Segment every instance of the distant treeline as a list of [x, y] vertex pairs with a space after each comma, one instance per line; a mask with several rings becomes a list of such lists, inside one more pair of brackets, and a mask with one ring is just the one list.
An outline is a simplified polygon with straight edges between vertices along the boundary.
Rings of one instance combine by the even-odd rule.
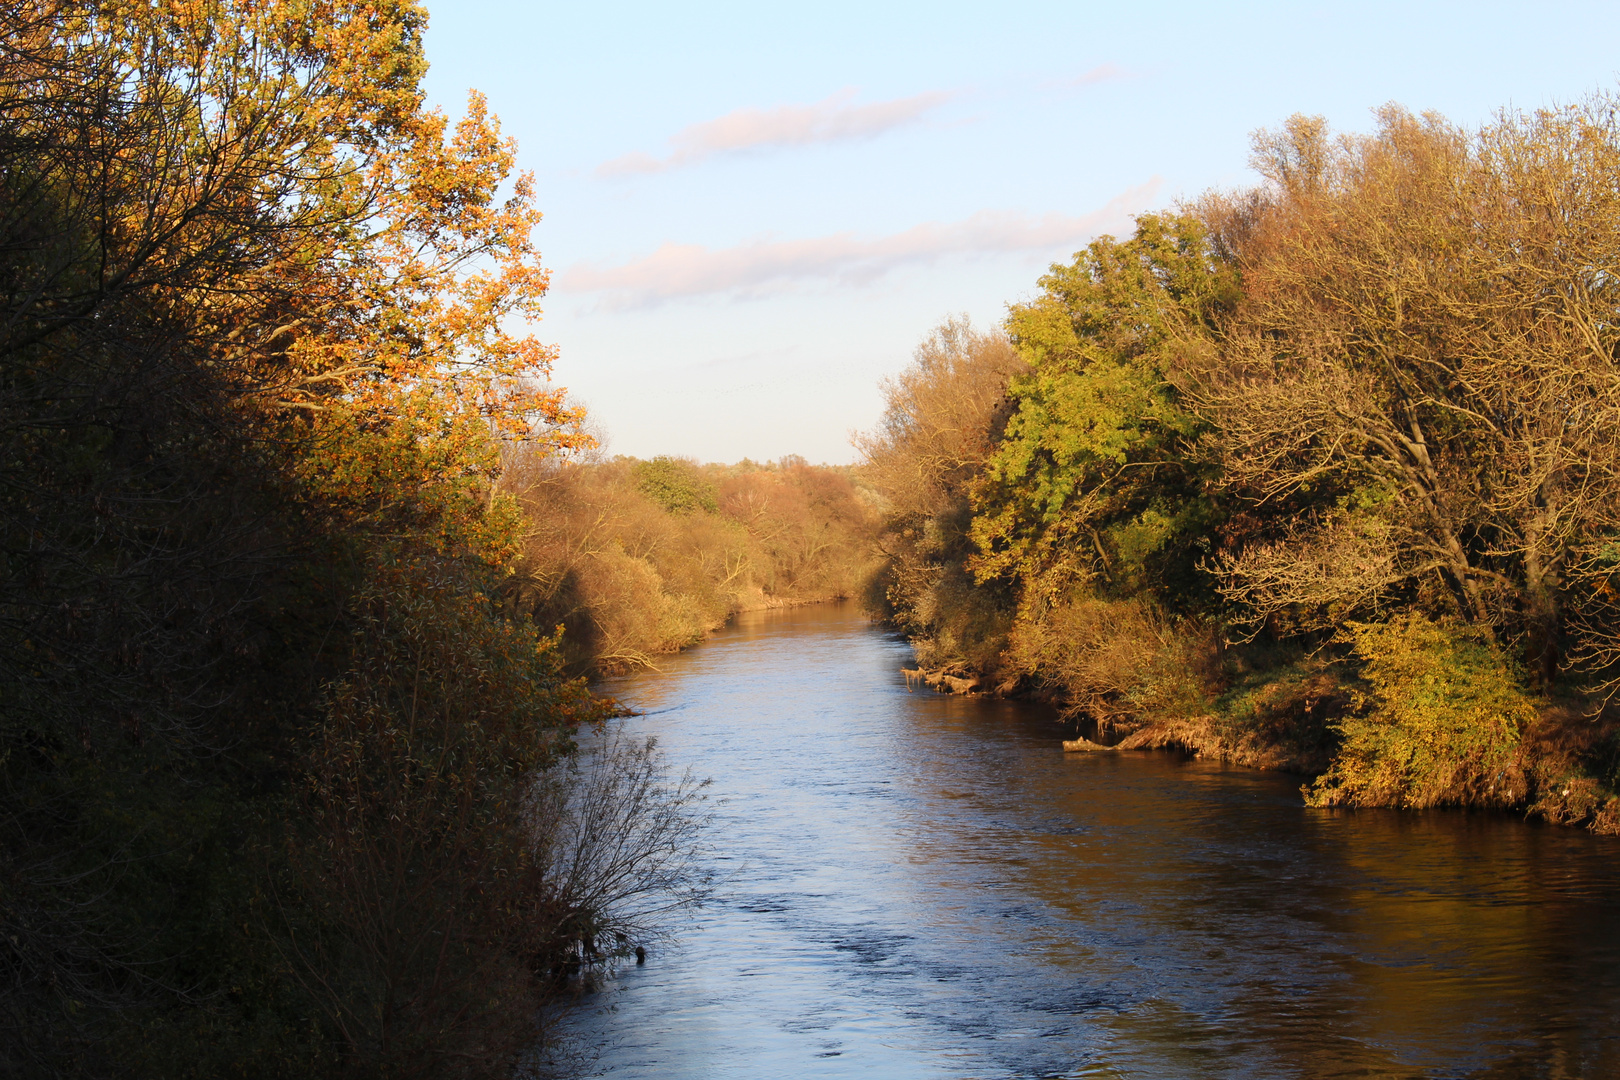
[[513, 602], [544, 630], [561, 627], [560, 649], [574, 670], [606, 672], [636, 666], [656, 666], [656, 657], [696, 643], [738, 611], [857, 596], [876, 566], [872, 538], [878, 519], [873, 491], [857, 486], [852, 469], [810, 465], [792, 456], [772, 464], [704, 465], [668, 457], [573, 462], [514, 452], [500, 483], [503, 490], [514, 494], [526, 517], [516, 571], [506, 586]]
[[455, 126], [423, 104], [423, 10], [407, 0], [99, 3], [17, 0], [0, 5], [0, 1073], [8, 1077], [514, 1077], [543, 1063], [546, 1009], [581, 963], [628, 951], [703, 887], [688, 861], [700, 820], [692, 784], [666, 783], [650, 747], [612, 744], [581, 757], [574, 732], [603, 713], [508, 587], [527, 541], [518, 500], [495, 489], [502, 451], [520, 445], [531, 463], [585, 443], [577, 413], [544, 387], [550, 352], [508, 326], [536, 314], [547, 279], [530, 244], [533, 189], [477, 96]]
[[888, 412], [863, 443], [867, 477], [890, 504], [872, 605], [913, 637], [924, 665], [973, 675], [1004, 690], [1053, 694], [1097, 738], [1127, 746], [1168, 746], [1315, 775], [1306, 796], [1315, 805], [1524, 807], [1553, 819], [1620, 831], [1620, 740], [1606, 704], [1620, 684], [1620, 131], [1612, 97], [1578, 106], [1503, 117], [1475, 132], [1390, 106], [1370, 136], [1331, 136], [1319, 119], [1297, 117], [1253, 144], [1263, 184], [1139, 218], [1130, 237], [1103, 237], [1040, 279], [1036, 298], [1012, 306], [1003, 333], [946, 323], [887, 388]]

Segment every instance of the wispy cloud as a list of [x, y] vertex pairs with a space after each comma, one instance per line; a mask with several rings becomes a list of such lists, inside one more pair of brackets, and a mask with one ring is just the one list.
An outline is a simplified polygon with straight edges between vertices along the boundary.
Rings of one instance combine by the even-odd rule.
[[1078, 217], [1054, 214], [1038, 217], [985, 210], [955, 223], [927, 223], [884, 237], [864, 240], [848, 232], [800, 240], [763, 240], [730, 248], [712, 249], [702, 245], [667, 244], [647, 256], [613, 268], [579, 263], [559, 275], [554, 284], [561, 293], [607, 293], [617, 307], [648, 306], [679, 298], [719, 294], [748, 297], [780, 291], [797, 283], [821, 281], [850, 285], [867, 283], [905, 264], [930, 262], [946, 256], [1053, 250], [1085, 242], [1100, 232], [1126, 224], [1131, 213], [1149, 206], [1163, 181], [1156, 176], [1144, 184], [1124, 192], [1097, 211]]
[[1106, 63], [1095, 67], [1068, 81], [1068, 85], [1076, 87], [1086, 86], [1125, 77], [1125, 71], [1113, 63]]
[[595, 170], [598, 177], [653, 173], [686, 166], [716, 155], [760, 149], [869, 138], [914, 121], [950, 99], [948, 92], [930, 92], [909, 97], [861, 105], [851, 104], [856, 92], [848, 88], [820, 102], [803, 106], [782, 106], [772, 109], [742, 108], [719, 118], [688, 126], [669, 139], [670, 153], [663, 159], [636, 152], [604, 163]]
[[1131, 73], [1112, 63], [1105, 63], [1092, 68], [1076, 76], [1060, 79], [1054, 79], [1044, 85], [1057, 89], [1080, 89], [1106, 82], [1129, 78]]

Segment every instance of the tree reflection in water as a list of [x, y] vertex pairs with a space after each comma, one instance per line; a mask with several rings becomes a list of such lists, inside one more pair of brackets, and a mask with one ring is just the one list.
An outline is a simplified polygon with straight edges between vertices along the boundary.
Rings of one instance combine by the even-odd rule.
[[678, 949], [626, 968], [574, 1017], [581, 1036], [611, 1042], [595, 1068], [601, 1075], [680, 1077], [840, 1076], [1357, 1077], [1606, 1077], [1620, 1072], [1620, 841], [1493, 814], [1310, 810], [1301, 805], [1298, 779], [1157, 754], [1063, 755], [1058, 722], [1039, 706], [906, 691], [906, 646], [869, 626], [851, 605], [756, 614], [657, 672], [614, 681], [611, 692], [648, 712], [624, 723], [658, 738], [673, 762], [714, 778], [716, 896]]

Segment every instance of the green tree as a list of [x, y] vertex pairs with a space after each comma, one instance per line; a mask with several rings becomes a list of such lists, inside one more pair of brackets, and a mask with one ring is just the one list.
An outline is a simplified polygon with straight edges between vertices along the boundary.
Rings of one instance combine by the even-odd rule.
[[1191, 215], [1145, 215], [1128, 241], [1100, 237], [1068, 265], [1057, 265], [1040, 280], [1042, 295], [1009, 311], [1008, 331], [1031, 369], [1011, 382], [1012, 415], [973, 492], [973, 537], [981, 551], [973, 565], [981, 581], [1003, 576], [1017, 582], [1028, 600], [1054, 600], [1076, 586], [1096, 586], [1123, 594], [1147, 587], [1174, 604], [1196, 593], [1189, 574], [1213, 511], [1204, 489], [1212, 474], [1195, 447], [1204, 423], [1183, 402], [1170, 373], [1183, 352], [1210, 349], [1214, 325], [1237, 299], [1238, 278], [1204, 226]]
[[659, 456], [647, 461], [637, 462], [632, 470], [636, 489], [669, 512], [676, 514], [687, 514], [699, 510], [715, 514], [717, 506], [714, 488], [693, 463], [666, 456]]

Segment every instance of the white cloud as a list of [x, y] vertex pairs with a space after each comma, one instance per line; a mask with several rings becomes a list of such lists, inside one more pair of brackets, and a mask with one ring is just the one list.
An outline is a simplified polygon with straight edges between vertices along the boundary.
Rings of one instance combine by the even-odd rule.
[[930, 262], [945, 256], [1055, 250], [1084, 243], [1104, 230], [1128, 224], [1129, 215], [1150, 205], [1162, 182], [1158, 176], [1123, 193], [1098, 210], [1076, 218], [1055, 213], [1039, 217], [985, 210], [954, 223], [925, 223], [885, 237], [864, 240], [848, 232], [799, 240], [762, 240], [719, 250], [700, 245], [668, 243], [649, 255], [616, 267], [601, 268], [587, 263], [576, 264], [557, 276], [554, 286], [562, 293], [609, 293], [615, 306], [647, 306], [678, 298], [718, 294], [758, 296], [804, 282], [821, 281], [848, 285], [869, 282], [904, 264]]
[[1076, 88], [1093, 85], [1103, 82], [1124, 78], [1127, 74], [1124, 70], [1112, 63], [1106, 63], [1090, 69], [1078, 76], [1062, 81], [1060, 85], [1071, 88]]
[[671, 154], [661, 159], [641, 152], [632, 153], [602, 164], [595, 170], [598, 177], [658, 172], [689, 165], [715, 155], [759, 149], [869, 138], [911, 122], [944, 103], [951, 95], [943, 91], [863, 105], [850, 104], [855, 92], [849, 88], [813, 105], [782, 106], [769, 110], [746, 108], [685, 128], [669, 139]]

